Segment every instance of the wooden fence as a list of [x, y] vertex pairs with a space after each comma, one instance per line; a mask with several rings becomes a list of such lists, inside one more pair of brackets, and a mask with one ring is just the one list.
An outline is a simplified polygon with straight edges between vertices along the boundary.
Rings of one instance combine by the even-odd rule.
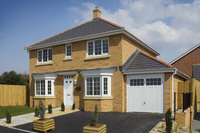
[[26, 104], [26, 86], [24, 85], [0, 85], [0, 106], [25, 106]]

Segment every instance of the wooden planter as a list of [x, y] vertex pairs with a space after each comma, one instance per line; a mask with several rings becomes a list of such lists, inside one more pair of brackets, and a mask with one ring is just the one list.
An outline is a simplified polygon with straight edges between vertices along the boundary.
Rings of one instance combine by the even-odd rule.
[[40, 120], [34, 120], [33, 123], [33, 129], [37, 131], [41, 131], [46, 133], [47, 131], [52, 129], [53, 131], [55, 128], [55, 123], [54, 119], [45, 118], [44, 120], [38, 119]]
[[96, 126], [86, 125], [88, 126], [83, 127], [83, 133], [106, 133], [106, 124], [96, 124]]

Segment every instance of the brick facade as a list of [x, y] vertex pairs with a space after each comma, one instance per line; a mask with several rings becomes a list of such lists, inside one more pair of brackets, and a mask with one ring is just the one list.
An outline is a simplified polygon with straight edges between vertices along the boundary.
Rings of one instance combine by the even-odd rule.
[[195, 49], [194, 50], [183, 57], [172, 64], [174, 66], [179, 70], [189, 76], [192, 77], [192, 65], [195, 64], [200, 64], [200, 57], [199, 59], [200, 53], [200, 47], [199, 47]]

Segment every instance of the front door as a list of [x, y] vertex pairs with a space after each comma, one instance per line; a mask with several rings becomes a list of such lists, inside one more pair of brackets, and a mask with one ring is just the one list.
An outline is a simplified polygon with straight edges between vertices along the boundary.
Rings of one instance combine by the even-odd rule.
[[70, 106], [70, 108], [73, 104], [73, 75], [68, 75], [64, 76], [64, 102], [65, 106]]

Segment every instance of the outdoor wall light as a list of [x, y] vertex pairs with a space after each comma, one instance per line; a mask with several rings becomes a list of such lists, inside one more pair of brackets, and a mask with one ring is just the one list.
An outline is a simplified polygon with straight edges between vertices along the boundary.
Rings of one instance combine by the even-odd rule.
[[77, 80], [75, 78], [74, 82], [75, 86], [77, 84]]

